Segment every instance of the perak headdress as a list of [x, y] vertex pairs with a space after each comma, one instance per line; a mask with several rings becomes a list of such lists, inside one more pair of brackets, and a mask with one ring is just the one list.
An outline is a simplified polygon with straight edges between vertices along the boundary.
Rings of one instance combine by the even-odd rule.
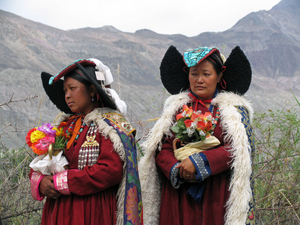
[[[161, 79], [164, 86], [170, 94], [177, 94], [182, 91], [189, 90], [189, 85], [188, 72], [186, 67], [190, 67], [194, 66], [198, 64], [215, 52], [220, 54], [219, 50], [214, 47], [200, 47], [193, 50], [189, 50], [184, 53], [183, 56], [180, 53], [174, 46], [170, 46], [163, 58], [161, 63], [160, 70]], [[252, 76], [251, 67], [249, 62], [243, 51], [237, 45], [231, 52], [223, 66], [227, 68], [223, 73], [222, 77], [226, 83], [225, 91], [232, 92], [242, 95], [246, 93], [249, 88], [251, 81]]]
[[[113, 109], [117, 109], [115, 103], [111, 98], [106, 92], [104, 86], [107, 82], [113, 82], [112, 76], [108, 67], [103, 69], [101, 66], [101, 61], [94, 59], [79, 59], [62, 69], [57, 75], [53, 76], [50, 74], [42, 71], [41, 77], [44, 89], [46, 93], [49, 97], [51, 101], [55, 104], [58, 109], [66, 113], [74, 114], [70, 109], [66, 103], [64, 98], [65, 94], [63, 89], [64, 81], [60, 78], [62, 78], [67, 74], [78, 68], [87, 79], [95, 86], [100, 97], [102, 103], [104, 107], [108, 107]], [[92, 66], [96, 68], [95, 74], [91, 74], [86, 70], [85, 70], [83, 66]], [[103, 85], [97, 82], [102, 80]]]

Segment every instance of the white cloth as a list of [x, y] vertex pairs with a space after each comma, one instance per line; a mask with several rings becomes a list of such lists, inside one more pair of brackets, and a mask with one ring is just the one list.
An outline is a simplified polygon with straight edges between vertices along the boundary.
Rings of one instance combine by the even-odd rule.
[[40, 172], [45, 175], [52, 175], [65, 171], [64, 166], [69, 164], [65, 156], [62, 156], [63, 151], [62, 151], [56, 156], [52, 156], [52, 160], [50, 160], [49, 155], [50, 154], [45, 155], [45, 154], [38, 156], [31, 162], [29, 166], [35, 171]]
[[95, 58], [90, 58], [87, 60], [90, 60], [94, 62], [98, 68], [100, 72], [103, 72], [105, 78], [104, 82], [104, 86], [110, 85], [113, 81], [114, 81], [113, 76], [109, 68], [105, 65], [99, 60]]
[[182, 147], [175, 150], [174, 149], [174, 154], [175, 158], [179, 161], [182, 161], [187, 158], [191, 155], [195, 153], [199, 153], [206, 150], [210, 149], [219, 145], [220, 143], [220, 142], [217, 138], [213, 136], [209, 136], [209, 137], [204, 140], [205, 141], [201, 141], [190, 143]]
[[106, 88], [106, 91], [109, 92], [115, 103], [119, 111], [124, 115], [128, 114], [127, 113], [127, 104], [122, 100], [121, 100], [119, 96], [114, 89], [108, 88]]

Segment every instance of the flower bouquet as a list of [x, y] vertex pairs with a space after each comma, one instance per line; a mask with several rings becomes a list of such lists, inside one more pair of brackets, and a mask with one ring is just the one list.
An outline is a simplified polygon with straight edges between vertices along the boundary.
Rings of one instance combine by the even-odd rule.
[[[216, 137], [212, 136], [215, 127], [218, 121], [219, 117], [219, 112], [218, 109], [215, 118], [213, 116], [210, 112], [205, 112], [203, 115], [200, 110], [195, 112], [191, 107], [184, 105], [180, 113], [176, 115], [176, 123], [170, 128], [175, 134], [175, 138], [173, 142], [174, 155], [177, 160], [182, 161], [186, 158], [193, 154], [212, 148], [220, 144], [219, 140]], [[180, 144], [181, 148], [177, 148], [179, 142]]]
[[27, 134], [26, 138], [26, 142], [29, 147], [33, 150], [33, 152], [39, 155], [31, 162], [29, 166], [35, 171], [40, 172], [45, 175], [53, 175], [63, 171], [68, 168], [68, 162], [64, 156], [62, 156], [63, 151], [67, 141], [69, 140], [70, 136], [65, 134], [62, 127], [63, 123], [57, 128], [50, 125], [50, 123], [47, 123], [42, 126], [31, 129]]

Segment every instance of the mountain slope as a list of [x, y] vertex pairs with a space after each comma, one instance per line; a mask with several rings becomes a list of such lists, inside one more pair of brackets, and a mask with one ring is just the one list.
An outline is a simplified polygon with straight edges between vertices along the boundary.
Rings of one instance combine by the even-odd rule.
[[113, 86], [129, 106], [129, 116], [134, 126], [141, 129], [140, 124], [147, 124], [146, 119], [158, 117], [161, 111], [164, 99], [168, 96], [163, 90], [159, 75], [160, 62], [169, 46], [174, 44], [180, 52], [199, 46], [218, 46], [227, 57], [232, 49], [239, 44], [251, 62], [253, 73], [252, 85], [246, 96], [253, 101], [253, 107], [258, 111], [295, 104], [289, 88], [298, 96], [300, 95], [300, 27], [299, 0], [283, 0], [270, 10], [251, 13], [237, 22], [231, 29], [223, 32], [206, 32], [194, 37], [187, 37], [183, 35], [163, 35], [145, 29], [130, 33], [122, 32], [110, 26], [106, 26], [99, 28], [84, 28], [65, 31], [34, 22], [4, 11], [0, 11], [0, 52], [1, 56], [0, 67], [0, 105], [8, 101], [12, 96], [15, 101], [38, 95], [38, 97], [24, 102], [11, 103], [10, 107], [3, 105], [0, 109], [0, 123], [4, 127], [9, 124], [19, 128], [12, 137], [5, 136], [6, 131], [0, 131], [0, 140], [11, 138], [3, 145], [11, 147], [18, 142], [17, 146], [24, 141], [24, 134], [33, 126], [33, 122], [48, 122], [53, 120], [58, 111], [44, 94], [40, 79], [40, 72], [45, 71], [54, 74], [58, 73], [63, 67], [77, 59], [92, 57], [98, 58], [111, 69], [115, 79]]

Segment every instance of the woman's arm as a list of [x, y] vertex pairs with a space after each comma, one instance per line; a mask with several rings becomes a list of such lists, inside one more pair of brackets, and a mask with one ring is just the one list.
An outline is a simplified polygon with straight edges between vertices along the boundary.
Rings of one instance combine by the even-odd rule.
[[83, 170], [68, 170], [54, 176], [54, 182], [56, 189], [60, 191], [63, 194], [75, 194], [81, 196], [85, 195], [94, 194], [101, 191], [120, 183], [122, 179], [123, 171], [123, 164], [118, 154], [114, 151], [112, 142], [108, 139], [106, 139], [101, 135], [100, 153], [98, 158], [97, 163], [92, 166], [85, 166]]

